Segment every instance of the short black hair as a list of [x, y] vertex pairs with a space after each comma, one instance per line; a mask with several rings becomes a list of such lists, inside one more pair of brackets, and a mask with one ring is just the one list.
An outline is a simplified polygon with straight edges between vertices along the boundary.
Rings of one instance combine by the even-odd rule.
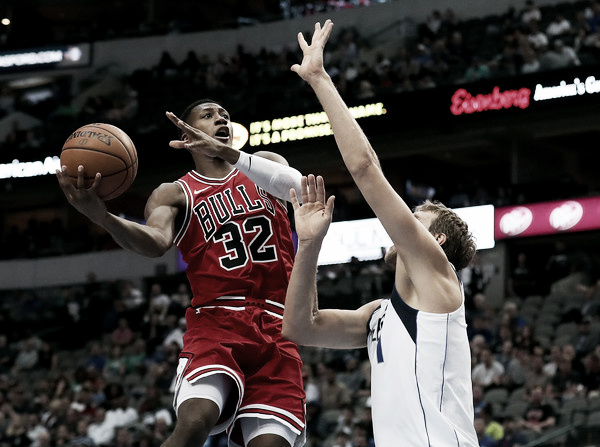
[[180, 116], [180, 119], [185, 122], [193, 110], [195, 108], [199, 105], [207, 103], [211, 103], [220, 104], [219, 102], [209, 98], [204, 98], [195, 101], [186, 107]]
[[[195, 101], [187, 106], [183, 111], [180, 116], [181, 120], [187, 123], [187, 120], [194, 109], [198, 106], [203, 104], [210, 103], [220, 104], [219, 102], [210, 98], [204, 98]], [[183, 133], [180, 129], [179, 132], [179, 137], [182, 137]]]

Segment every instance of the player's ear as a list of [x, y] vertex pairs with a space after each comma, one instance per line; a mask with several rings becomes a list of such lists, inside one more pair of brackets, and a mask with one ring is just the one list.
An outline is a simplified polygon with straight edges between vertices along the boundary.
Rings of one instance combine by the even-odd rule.
[[439, 245], [442, 246], [446, 242], [447, 238], [447, 236], [443, 233], [438, 233], [434, 235], [434, 236]]

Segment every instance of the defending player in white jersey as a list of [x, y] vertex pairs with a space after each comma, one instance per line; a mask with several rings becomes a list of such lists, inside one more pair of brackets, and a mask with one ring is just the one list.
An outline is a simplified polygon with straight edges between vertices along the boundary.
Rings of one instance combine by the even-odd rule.
[[466, 224], [451, 210], [439, 203], [426, 202], [413, 212], [385, 178], [376, 155], [367, 138], [352, 116], [323, 66], [323, 49], [334, 25], [329, 20], [322, 26], [317, 22], [310, 46], [299, 33], [299, 41], [303, 54], [303, 63], [292, 67], [314, 90], [328, 116], [343, 160], [364, 197], [382, 223], [394, 244], [385, 258], [396, 265], [394, 289], [389, 299], [373, 301], [356, 310], [318, 310], [316, 267], [321, 244], [329, 226], [333, 209], [333, 198], [326, 199], [322, 178], [304, 177], [301, 190], [302, 206], [292, 193], [298, 239], [298, 250], [288, 289], [282, 334], [299, 344], [344, 349], [367, 346], [372, 368], [372, 405], [374, 434], [376, 447], [435, 447], [450, 446], [477, 447], [478, 443], [473, 424], [470, 352], [465, 321], [464, 292], [457, 271], [468, 265], [476, 250], [475, 244]]

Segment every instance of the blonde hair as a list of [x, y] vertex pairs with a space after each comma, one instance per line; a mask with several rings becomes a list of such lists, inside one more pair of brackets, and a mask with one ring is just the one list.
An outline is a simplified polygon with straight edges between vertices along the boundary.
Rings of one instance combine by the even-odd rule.
[[415, 211], [422, 211], [433, 212], [436, 216], [432, 221], [429, 228], [430, 234], [446, 234], [446, 241], [441, 245], [448, 259], [458, 271], [468, 266], [475, 254], [477, 249], [475, 241], [472, 235], [469, 231], [467, 223], [458, 216], [454, 211], [437, 201], [431, 201], [427, 200], [415, 208]]

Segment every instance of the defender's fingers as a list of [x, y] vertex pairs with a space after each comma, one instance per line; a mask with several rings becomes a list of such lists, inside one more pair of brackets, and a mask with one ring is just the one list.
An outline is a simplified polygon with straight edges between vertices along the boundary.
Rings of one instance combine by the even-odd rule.
[[308, 202], [308, 180], [306, 176], [303, 176], [301, 180], [301, 195], [302, 203], [305, 204]]
[[325, 42], [327, 41], [332, 31], [333, 25], [335, 25], [333, 23], [329, 18], [325, 23], [323, 27], [321, 35]]
[[333, 195], [329, 197], [326, 204], [326, 208], [325, 212], [330, 216], [334, 215], [333, 214], [335, 197]]
[[314, 203], [316, 200], [316, 180], [314, 175], [309, 173], [308, 178], [308, 201]]
[[297, 211], [300, 207], [300, 205], [298, 201], [296, 190], [293, 188], [291, 188], [290, 191], [290, 195], [291, 201], [294, 211]]
[[322, 176], [317, 176], [316, 181], [317, 181], [316, 186], [316, 198], [318, 202], [325, 203], [326, 201], [326, 196], [325, 189], [324, 180]]
[[303, 34], [300, 31], [298, 34], [298, 42], [301, 49], [303, 50], [308, 47], [308, 45], [305, 39]]

